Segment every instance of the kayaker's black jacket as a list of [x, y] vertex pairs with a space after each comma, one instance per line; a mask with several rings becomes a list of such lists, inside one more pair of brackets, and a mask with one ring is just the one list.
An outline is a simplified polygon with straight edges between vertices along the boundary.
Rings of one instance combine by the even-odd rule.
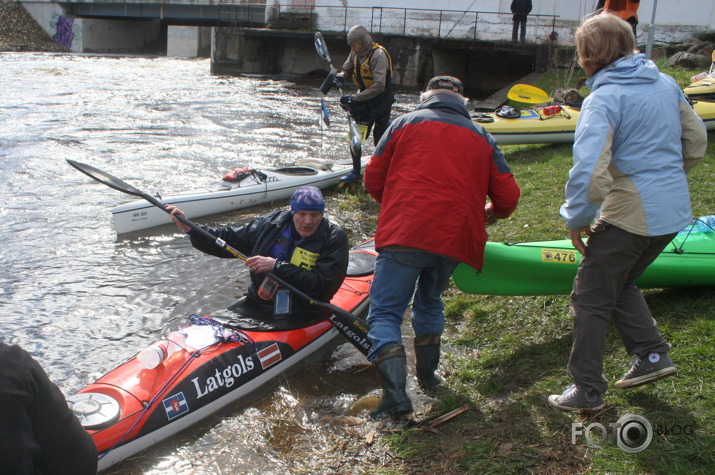
[[54, 474], [83, 475], [96, 474], [98, 461], [96, 447], [92, 438], [69, 408], [62, 392], [49, 378], [38, 362], [26, 351], [18, 346], [0, 343], [0, 419], [0, 472], [10, 474]]
[[[339, 227], [323, 218], [316, 232], [308, 238], [303, 240], [296, 234], [295, 246], [319, 255], [315, 267], [309, 270], [284, 261], [277, 261], [273, 271], [275, 275], [317, 300], [329, 302], [344, 280], [348, 263], [348, 241], [345, 232]], [[286, 226], [293, 226], [291, 211], [277, 211], [254, 219], [246, 226], [241, 228], [227, 227], [210, 228], [203, 226], [207, 231], [223, 240], [232, 247], [249, 256], [260, 255], [269, 256], [271, 249], [279, 238]], [[203, 239], [196, 231], [190, 231], [191, 242], [194, 247], [210, 255], [225, 258], [235, 258], [230, 253], [216, 246], [214, 242]], [[255, 293], [267, 275], [251, 273], [251, 283], [247, 295], [258, 303], [266, 303]], [[293, 296], [293, 314], [299, 311], [315, 311], [312, 306], [299, 297]]]

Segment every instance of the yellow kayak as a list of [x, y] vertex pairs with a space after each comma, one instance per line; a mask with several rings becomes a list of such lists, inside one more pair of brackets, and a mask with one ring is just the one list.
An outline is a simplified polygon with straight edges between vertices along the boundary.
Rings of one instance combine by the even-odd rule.
[[685, 95], [694, 100], [715, 101], [715, 78], [709, 77], [698, 81], [694, 82], [684, 89]]
[[[579, 109], [564, 105], [526, 109], [519, 111], [520, 116], [516, 118], [508, 118], [500, 116], [496, 112], [490, 113], [478, 113], [472, 115], [472, 119], [484, 127], [495, 139], [499, 145], [547, 143], [568, 143], [573, 142], [576, 125], [579, 114]], [[545, 111], [549, 107], [559, 108], [557, 112]]]
[[[521, 115], [514, 118], [502, 117], [495, 112], [483, 113], [472, 113], [472, 119], [484, 127], [495, 139], [499, 145], [550, 143], [572, 143], [580, 109], [566, 105], [558, 105], [525, 109], [517, 112]], [[697, 101], [693, 103], [693, 108], [698, 116], [703, 120], [708, 130], [715, 130], [715, 102], [705, 101]], [[545, 110], [549, 107], [555, 107], [555, 109]]]

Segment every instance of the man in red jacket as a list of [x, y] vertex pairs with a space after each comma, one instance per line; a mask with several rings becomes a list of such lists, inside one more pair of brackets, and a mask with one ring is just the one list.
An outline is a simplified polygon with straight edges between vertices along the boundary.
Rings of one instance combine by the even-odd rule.
[[417, 378], [424, 387], [434, 388], [443, 382], [435, 375], [440, 355], [440, 340], [445, 320], [441, 296], [456, 265], [462, 261], [481, 271], [487, 234], [484, 225], [508, 217], [517, 207], [520, 190], [501, 152], [492, 136], [470, 118], [461, 80], [448, 76], [438, 76], [430, 80], [417, 109], [395, 119], [381, 139], [366, 169], [364, 180], [366, 189], [381, 206], [375, 239], [379, 252], [371, 294], [371, 305], [368, 317], [370, 340], [373, 348], [367, 358], [378, 366], [383, 386], [383, 398], [371, 417], [380, 418], [411, 413], [412, 405], [406, 391], [406, 359], [400, 328], [406, 308], [414, 296], [412, 311]]

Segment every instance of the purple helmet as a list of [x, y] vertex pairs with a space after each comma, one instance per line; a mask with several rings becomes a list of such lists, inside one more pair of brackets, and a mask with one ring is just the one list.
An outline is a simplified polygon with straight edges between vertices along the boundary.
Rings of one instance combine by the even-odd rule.
[[322, 193], [318, 188], [311, 186], [302, 186], [293, 193], [290, 203], [291, 211], [293, 214], [297, 211], [301, 210], [314, 211], [319, 211], [323, 213], [325, 209], [325, 202]]

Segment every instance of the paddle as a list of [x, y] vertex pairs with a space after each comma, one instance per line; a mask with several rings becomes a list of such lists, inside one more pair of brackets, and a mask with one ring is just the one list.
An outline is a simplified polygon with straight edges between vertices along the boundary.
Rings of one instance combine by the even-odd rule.
[[[371, 347], [367, 335], [368, 327], [366, 322], [343, 309], [327, 302], [316, 300], [270, 272], [266, 272], [267, 275], [283, 286], [307, 301], [311, 305], [328, 310], [333, 313], [329, 319], [332, 325], [346, 337], [358, 350], [367, 355]], [[65, 159], [70, 165], [91, 178], [116, 190], [143, 198], [152, 204], [169, 213], [165, 206], [162, 202], [119, 179], [94, 167], [69, 159]], [[235, 257], [245, 261], [247, 257], [234, 248], [183, 216], [175, 215], [180, 221]]]
[[518, 102], [526, 103], [537, 104], [553, 101], [553, 98], [549, 97], [546, 92], [536, 87], [524, 84], [516, 84], [511, 88], [507, 94], [508, 99]]
[[[330, 72], [328, 76], [321, 87], [321, 91], [325, 96], [330, 88], [326, 88], [326, 81], [330, 78], [334, 79], [337, 71], [334, 67], [324, 39], [321, 32], [316, 32], [314, 36], [314, 44], [317, 52], [328, 64], [330, 68]], [[362, 155], [362, 138], [359, 129], [352, 119], [352, 115], [348, 111], [349, 139], [351, 155], [354, 160], [357, 158], [358, 162]], [[342, 88], [338, 88], [341, 98], [343, 95]]]

